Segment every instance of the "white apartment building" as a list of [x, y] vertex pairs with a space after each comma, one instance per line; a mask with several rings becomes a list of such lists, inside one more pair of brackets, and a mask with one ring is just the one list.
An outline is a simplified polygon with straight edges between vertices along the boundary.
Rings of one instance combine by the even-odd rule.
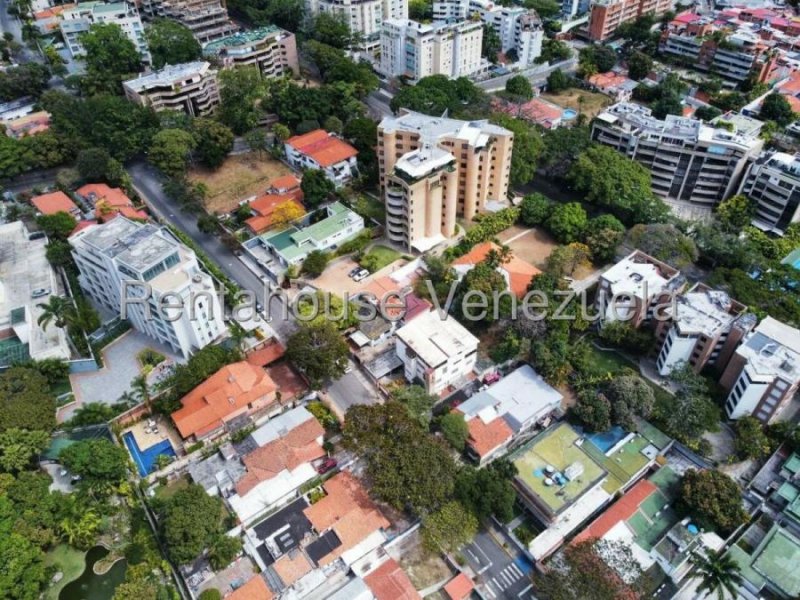
[[541, 53], [544, 32], [541, 20], [536, 12], [519, 6], [503, 6], [489, 0], [441, 0], [433, 3], [433, 20], [454, 23], [477, 17], [486, 25], [492, 26], [500, 39], [502, 52], [507, 53], [513, 50], [518, 54], [518, 63], [522, 65], [531, 64]]
[[592, 123], [592, 140], [611, 147], [642, 164], [650, 171], [652, 178], [652, 191], [660, 197], [709, 212], [717, 204], [735, 194], [749, 158], [758, 154], [763, 146], [763, 140], [756, 136], [709, 126], [699, 120], [672, 115], [660, 120], [652, 116], [650, 109], [636, 104], [622, 102], [607, 108]]
[[[186, 357], [227, 334], [222, 306], [212, 278], [201, 269], [196, 256], [192, 250], [173, 239], [167, 231], [154, 225], [137, 223], [119, 216], [104, 224], [90, 226], [75, 233], [69, 238], [73, 256], [80, 271], [79, 282], [86, 293], [113, 312], [122, 314], [124, 298], [128, 319], [135, 329], [169, 346]], [[184, 309], [166, 307], [179, 305], [178, 298]]]
[[452, 316], [441, 317], [439, 311], [432, 310], [413, 318], [409, 323], [397, 330], [396, 354], [403, 361], [405, 378], [411, 383], [420, 382], [429, 394], [438, 395], [449, 386], [460, 387], [474, 368], [477, 356], [478, 339], [473, 335]]
[[698, 374], [706, 365], [715, 367], [720, 372], [724, 369], [734, 350], [756, 323], [755, 315], [745, 313], [746, 307], [732, 299], [726, 292], [712, 289], [699, 282], [688, 291], [676, 297], [675, 303], [663, 311], [672, 318], [658, 322], [656, 336], [661, 348], [656, 363], [659, 373], [665, 377], [675, 368], [687, 363]]
[[202, 61], [166, 66], [156, 71], [140, 75], [136, 78], [123, 82], [123, 87], [126, 97], [131, 101], [143, 106], [149, 106], [158, 111], [165, 110], [182, 111], [193, 117], [203, 116], [215, 110], [220, 101], [219, 89], [216, 70], [211, 68], [210, 63]]
[[114, 24], [119, 26], [123, 32], [135, 45], [143, 61], [150, 63], [150, 57], [142, 23], [136, 5], [125, 1], [108, 3], [91, 1], [79, 3], [61, 13], [60, 29], [65, 43], [72, 57], [77, 58], [84, 56], [85, 51], [80, 41], [80, 36], [89, 30], [92, 24]]
[[360, 33], [363, 37], [365, 50], [374, 51], [380, 47], [382, 23], [388, 19], [408, 19], [408, 0], [306, 0], [306, 16], [310, 18], [323, 13], [331, 14], [343, 19], [349, 26], [351, 31]]
[[791, 400], [800, 385], [800, 330], [767, 316], [737, 349], [724, 372], [720, 382], [729, 392], [725, 405], [727, 416], [733, 420], [751, 414], [764, 423], [774, 420]]
[[756, 212], [751, 223], [762, 230], [782, 235], [790, 224], [800, 221], [800, 157], [780, 152], [775, 152], [762, 156], [751, 164], [743, 180], [739, 191], [757, 203]]
[[473, 76], [488, 69], [488, 61], [481, 56], [483, 29], [481, 22], [463, 22], [451, 24], [439, 23], [425, 24], [405, 19], [392, 19], [384, 21], [381, 36], [380, 72], [389, 77], [404, 76], [413, 81], [432, 75], [443, 75], [452, 78]]

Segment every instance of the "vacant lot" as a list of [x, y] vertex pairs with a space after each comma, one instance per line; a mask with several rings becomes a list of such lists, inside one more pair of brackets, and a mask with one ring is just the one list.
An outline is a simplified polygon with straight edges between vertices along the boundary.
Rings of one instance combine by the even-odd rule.
[[511, 248], [515, 256], [541, 269], [545, 268], [548, 257], [557, 244], [549, 234], [540, 228], [528, 228], [523, 226], [515, 225], [499, 234], [498, 239]]
[[570, 108], [584, 114], [590, 119], [594, 117], [612, 103], [611, 98], [599, 93], [576, 89], [570, 89], [555, 93], [548, 93], [542, 94], [542, 97], [564, 108]]
[[263, 153], [251, 153], [228, 157], [221, 167], [213, 171], [201, 168], [195, 168], [189, 173], [189, 178], [192, 182], [205, 184], [209, 189], [204, 206], [208, 212], [228, 212], [234, 210], [242, 200], [264, 193], [272, 179], [293, 173], [287, 166]]

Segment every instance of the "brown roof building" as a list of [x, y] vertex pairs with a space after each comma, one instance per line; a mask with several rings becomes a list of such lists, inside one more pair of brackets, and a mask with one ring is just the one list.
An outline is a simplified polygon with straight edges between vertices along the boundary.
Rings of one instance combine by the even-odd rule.
[[80, 218], [81, 212], [77, 205], [63, 192], [58, 191], [33, 197], [30, 201], [36, 209], [44, 215], [53, 215], [59, 212], [65, 212], [78, 219]]
[[390, 558], [363, 578], [365, 582], [372, 592], [376, 600], [417, 600], [421, 597], [413, 585], [405, 572], [395, 560]]

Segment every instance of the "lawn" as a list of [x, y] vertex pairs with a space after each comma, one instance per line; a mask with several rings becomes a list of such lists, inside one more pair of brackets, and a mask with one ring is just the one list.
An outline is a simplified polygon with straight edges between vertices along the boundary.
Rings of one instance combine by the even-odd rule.
[[51, 392], [57, 397], [63, 394], [72, 393], [72, 387], [70, 381], [68, 377], [67, 377], [51, 385]]
[[203, 207], [210, 212], [229, 212], [235, 209], [242, 200], [265, 193], [269, 183], [272, 179], [292, 173], [291, 169], [279, 161], [270, 157], [264, 153], [251, 153], [229, 156], [218, 169], [212, 171], [204, 168], [193, 168], [189, 174], [189, 180], [194, 183], [203, 183], [209, 189]]
[[365, 195], [361, 195], [352, 202], [352, 209], [361, 216], [367, 219], [373, 219], [381, 223], [385, 223], [385, 208], [382, 202], [378, 200]]
[[66, 544], [60, 544], [45, 554], [45, 566], [55, 566], [56, 571], [63, 573], [61, 580], [49, 587], [45, 592], [44, 596], [45, 600], [57, 600], [61, 591], [66, 585], [80, 576], [84, 569], [85, 565], [85, 552], [77, 550]]
[[607, 373], [617, 374], [625, 368], [638, 370], [637, 366], [632, 363], [615, 351], [601, 350], [590, 343], [589, 344], [593, 360], [591, 361], [597, 375], [603, 375]]
[[376, 245], [371, 248], [363, 258], [359, 261], [362, 266], [374, 273], [387, 266], [402, 257], [402, 254], [395, 250], [381, 245]]
[[571, 89], [555, 93], [543, 93], [542, 97], [564, 108], [570, 108], [586, 115], [589, 119], [593, 118], [605, 108], [612, 104], [612, 100], [608, 97], [602, 94], [581, 89], [571, 88]]
[[172, 482], [165, 486], [160, 486], [155, 489], [155, 497], [165, 502], [181, 489], [188, 487], [189, 482], [187, 477], [183, 477]]

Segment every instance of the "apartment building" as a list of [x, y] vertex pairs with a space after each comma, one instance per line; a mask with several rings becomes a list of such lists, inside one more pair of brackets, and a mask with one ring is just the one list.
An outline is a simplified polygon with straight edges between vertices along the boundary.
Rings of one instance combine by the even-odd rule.
[[446, 315], [443, 319], [438, 310], [431, 310], [414, 318], [396, 332], [396, 355], [403, 361], [405, 378], [409, 383], [420, 383], [429, 394], [439, 395], [450, 386], [460, 388], [474, 368], [477, 356], [478, 339], [473, 335], [453, 317]]
[[380, 48], [382, 23], [389, 19], [396, 19], [403, 20], [408, 19], [408, 0], [306, 0], [306, 16], [310, 18], [325, 13], [341, 18], [349, 27], [351, 31], [360, 33], [363, 40], [363, 49], [374, 52]]
[[155, 71], [140, 75], [134, 79], [123, 82], [123, 87], [126, 97], [131, 101], [142, 106], [148, 106], [157, 111], [167, 110], [182, 111], [193, 117], [199, 117], [213, 112], [219, 104], [220, 98], [216, 70], [211, 68], [211, 64], [202, 60], [193, 62], [167, 66]]
[[755, 325], [756, 317], [746, 312], [746, 306], [734, 300], [725, 292], [712, 289], [699, 282], [686, 292], [676, 297], [674, 304], [665, 308], [664, 313], [672, 318], [657, 323], [656, 336], [660, 349], [656, 363], [660, 374], [665, 377], [675, 368], [686, 363], [698, 374], [705, 366], [713, 366], [720, 372], [724, 369], [737, 346]]
[[454, 234], [457, 216], [472, 220], [491, 201], [503, 202], [507, 198], [514, 135], [508, 130], [485, 121], [467, 122], [406, 111], [399, 116], [385, 117], [378, 126], [378, 155], [380, 179], [386, 206], [387, 226], [386, 233], [390, 240], [410, 250], [425, 251]]
[[561, 6], [562, 14], [566, 19], [571, 19], [577, 16], [582, 15], [588, 12], [590, 8], [590, 0], [562, 0]]
[[643, 323], [650, 321], [657, 307], [665, 306], [674, 294], [679, 293], [685, 285], [685, 279], [678, 270], [650, 256], [639, 250], [635, 251], [608, 269], [600, 276], [595, 304], [601, 323], [616, 321], [626, 322], [637, 328]]
[[473, 76], [488, 69], [488, 61], [481, 56], [483, 29], [481, 21], [467, 21], [450, 24], [444, 23], [425, 24], [405, 19], [391, 19], [384, 21], [381, 34], [381, 43], [380, 72], [389, 77], [403, 76], [413, 81], [432, 75], [444, 75], [451, 78], [466, 76]]
[[720, 384], [730, 392], [724, 404], [728, 418], [737, 419], [750, 414], [764, 423], [772, 422], [788, 404], [800, 386], [800, 330], [767, 316], [735, 351], [720, 380]]
[[[176, 241], [166, 230], [150, 224], [142, 224], [120, 216], [104, 224], [87, 226], [69, 237], [73, 256], [80, 272], [79, 282], [84, 291], [96, 301], [115, 313], [122, 314], [123, 299], [127, 300], [127, 317], [133, 327], [187, 357], [196, 351], [225, 336], [227, 332], [221, 304], [212, 278], [201, 269], [193, 250]], [[182, 309], [168, 308], [178, 304], [178, 297], [183, 305]]]
[[659, 16], [670, 10], [673, 4], [672, 0], [595, 0], [591, 3], [588, 29], [589, 37], [594, 41], [604, 41], [611, 37], [620, 25], [634, 20], [640, 16], [648, 14]]
[[357, 150], [349, 144], [336, 136], [320, 128], [302, 135], [293, 136], [285, 141], [284, 148], [287, 162], [296, 169], [300, 171], [307, 169], [322, 170], [326, 176], [336, 187], [340, 187], [354, 177], [357, 172]]
[[660, 197], [708, 210], [735, 193], [750, 157], [757, 155], [763, 146], [763, 141], [755, 135], [709, 126], [698, 120], [668, 114], [664, 120], [653, 117], [650, 109], [631, 103], [618, 103], [604, 110], [592, 123], [592, 140], [611, 147], [642, 164], [650, 171], [652, 178], [652, 191]]
[[757, 203], [755, 216], [753, 217], [752, 224], [762, 230], [782, 235], [790, 224], [800, 221], [800, 157], [780, 152], [773, 152], [762, 156], [751, 164], [743, 180], [739, 191]]
[[140, 7], [144, 15], [149, 18], [163, 17], [175, 20], [189, 28], [197, 40], [203, 43], [235, 33], [238, 29], [236, 25], [228, 16], [225, 0], [141, 0]]
[[120, 27], [123, 32], [134, 44], [144, 62], [150, 62], [150, 57], [142, 23], [136, 4], [125, 2], [114, 2], [108, 3], [96, 1], [79, 3], [61, 12], [60, 29], [64, 42], [73, 58], [78, 58], [85, 55], [85, 51], [80, 41], [80, 36], [89, 31], [92, 24], [114, 24]]
[[232, 68], [244, 66], [256, 66], [264, 79], [299, 74], [299, 66], [295, 35], [273, 25], [263, 27], [226, 36], [206, 44], [203, 48], [203, 56], [218, 63], [222, 68]]

